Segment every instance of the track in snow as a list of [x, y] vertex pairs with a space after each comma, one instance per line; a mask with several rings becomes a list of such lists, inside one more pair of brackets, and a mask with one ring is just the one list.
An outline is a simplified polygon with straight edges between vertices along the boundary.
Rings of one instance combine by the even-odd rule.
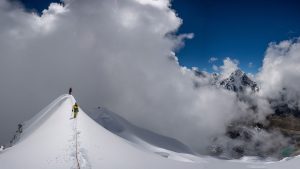
[[[79, 129], [81, 128], [78, 125], [78, 121], [80, 121], [80, 114], [84, 112], [79, 108], [79, 111], [77, 116], [74, 120], [73, 115], [74, 115], [72, 111], [72, 115], [71, 119], [73, 124], [73, 136], [75, 148], [75, 163], [76, 163], [74, 168], [79, 169], [91, 169], [91, 167], [88, 160], [87, 155], [85, 152], [85, 149], [80, 146], [81, 141], [80, 143], [79, 134], [81, 133]], [[76, 103], [76, 102], [73, 97], [72, 106]]]
[[[72, 118], [74, 117], [73, 114], [73, 110], [71, 116], [71, 120], [73, 120], [73, 126], [75, 142], [75, 156], [77, 169], [81, 169], [79, 159], [79, 147], [78, 140], [78, 136], [79, 132], [78, 134], [77, 124], [77, 120], [78, 116], [77, 118]], [[73, 100], [72, 103], [72, 107], [76, 102], [76, 101], [72, 99]]]
[[77, 168], [80, 169], [80, 165], [78, 157], [78, 152], [79, 154], [78, 149], [78, 138], [77, 123], [77, 119], [73, 119], [75, 120], [75, 142], [76, 150], [75, 151], [76, 155], [74, 156], [76, 156]]

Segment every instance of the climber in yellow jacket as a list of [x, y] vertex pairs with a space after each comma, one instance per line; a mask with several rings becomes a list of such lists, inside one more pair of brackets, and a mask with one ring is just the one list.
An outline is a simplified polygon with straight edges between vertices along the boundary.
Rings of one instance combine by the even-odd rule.
[[75, 119], [76, 118], [79, 111], [79, 107], [77, 103], [76, 102], [73, 106], [72, 111], [74, 114], [73, 118]]

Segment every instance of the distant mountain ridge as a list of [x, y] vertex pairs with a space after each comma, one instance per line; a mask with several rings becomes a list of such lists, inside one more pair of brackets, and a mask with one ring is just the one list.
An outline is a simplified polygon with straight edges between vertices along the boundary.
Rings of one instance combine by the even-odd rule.
[[[300, 125], [298, 125], [300, 118], [300, 112], [299, 107], [295, 106], [292, 101], [286, 99], [286, 89], [283, 88], [280, 92], [280, 97], [276, 98], [266, 98], [272, 111], [270, 115], [263, 121], [259, 122], [247, 117], [233, 121], [227, 126], [225, 139], [229, 139], [232, 142], [239, 142], [238, 146], [233, 146], [231, 147], [224, 143], [223, 137], [216, 137], [212, 142], [211, 147], [208, 148], [209, 152], [214, 156], [225, 158], [240, 158], [245, 155], [265, 157], [271, 155], [276, 158], [282, 158], [286, 155], [281, 154], [286, 147], [284, 146], [289, 146], [290, 151], [289, 156], [300, 154]], [[251, 116], [251, 113], [258, 113], [257, 105], [254, 97], [250, 96], [260, 91], [259, 85], [244, 72], [242, 70], [238, 69], [232, 72], [229, 76], [224, 78], [222, 74], [214, 73], [208, 73], [197, 69], [193, 69], [195, 77], [197, 77], [195, 81], [196, 87], [200, 87], [201, 82], [205, 82], [218, 88], [222, 88], [237, 94], [237, 98], [248, 105], [251, 110], [248, 115]], [[264, 133], [272, 137], [272, 134], [276, 135], [276, 133], [281, 134], [293, 143], [285, 144], [279, 144], [276, 149], [272, 149], [272, 147], [265, 149], [266, 143], [257, 137], [260, 133]], [[257, 145], [255, 150], [252, 148], [256, 146], [248, 146], [252, 144]]]
[[[222, 77], [220, 74], [216, 73], [211, 73], [211, 74], [200, 70], [196, 68], [194, 68], [193, 71], [195, 76], [200, 79], [208, 78], [211, 85], [221, 87], [230, 91], [237, 92], [244, 92], [248, 89], [253, 92], [257, 92], [259, 91], [259, 87], [257, 83], [253, 80], [244, 72], [240, 69], [238, 69], [232, 72], [229, 77], [223, 78]], [[195, 82], [195, 87], [197, 88], [200, 84], [196, 81]]]

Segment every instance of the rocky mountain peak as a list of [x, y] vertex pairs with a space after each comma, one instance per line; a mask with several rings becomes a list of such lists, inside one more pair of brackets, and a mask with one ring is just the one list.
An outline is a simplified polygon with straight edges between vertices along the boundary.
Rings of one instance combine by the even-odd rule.
[[231, 73], [231, 74], [228, 78], [221, 80], [219, 84], [223, 87], [227, 89], [228, 90], [236, 92], [242, 92], [246, 91], [247, 88], [249, 88], [252, 90], [250, 91], [257, 92], [259, 89], [257, 83], [250, 79], [242, 70], [238, 69]]

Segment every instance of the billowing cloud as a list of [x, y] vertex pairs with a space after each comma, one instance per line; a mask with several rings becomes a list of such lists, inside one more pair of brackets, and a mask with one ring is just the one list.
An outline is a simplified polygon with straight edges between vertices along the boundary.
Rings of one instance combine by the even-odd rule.
[[238, 67], [239, 61], [234, 59], [235, 60], [233, 60], [228, 57], [227, 58], [223, 60], [223, 65], [221, 66], [220, 67], [222, 78], [226, 78], [234, 71], [238, 69]]
[[237, 105], [236, 96], [227, 91], [208, 86], [204, 86], [196, 91], [193, 85], [193, 72], [179, 66], [173, 51], [183, 45], [183, 39], [192, 38], [193, 34], [174, 35], [182, 22], [170, 7], [170, 1], [107, 0], [65, 1], [65, 6], [53, 3], [39, 16], [33, 13], [27, 13], [22, 8], [16, 7], [3, 0], [1, 0], [0, 16], [1, 24], [0, 39], [1, 60], [0, 64], [1, 90], [1, 104], [4, 123], [0, 123], [1, 132], [13, 130], [16, 123], [30, 117], [46, 104], [72, 86], [80, 105], [87, 109], [101, 105], [118, 113], [133, 123], [171, 137], [179, 139], [199, 151], [207, 145], [211, 136], [225, 132], [225, 126], [242, 111]]
[[262, 88], [261, 93], [262, 96], [272, 99], [277, 99], [284, 96], [285, 101], [288, 101], [291, 107], [299, 107], [300, 95], [300, 91], [299, 87], [300, 81], [300, 39], [295, 39], [293, 40], [289, 40], [283, 41], [279, 43], [270, 43], [270, 44], [266, 52], [266, 55], [263, 61], [263, 65], [261, 70], [257, 76]]

